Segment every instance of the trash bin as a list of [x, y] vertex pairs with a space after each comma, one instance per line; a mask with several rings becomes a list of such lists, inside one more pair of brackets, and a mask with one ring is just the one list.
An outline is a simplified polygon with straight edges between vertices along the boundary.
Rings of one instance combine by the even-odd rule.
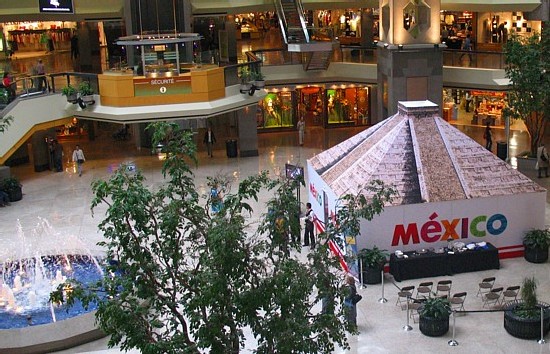
[[498, 141], [497, 144], [497, 156], [501, 159], [506, 161], [507, 157], [507, 143], [503, 141]]
[[233, 158], [237, 157], [237, 140], [233, 139], [230, 139], [226, 141], [226, 153], [228, 158]]

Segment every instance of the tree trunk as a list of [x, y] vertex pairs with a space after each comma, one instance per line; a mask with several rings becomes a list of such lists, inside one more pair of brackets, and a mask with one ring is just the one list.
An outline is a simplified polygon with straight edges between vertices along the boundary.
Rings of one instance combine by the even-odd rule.
[[538, 148], [542, 142], [544, 137], [547, 124], [547, 122], [544, 118], [543, 114], [539, 112], [532, 112], [530, 116], [526, 117], [524, 120], [527, 129], [531, 140], [530, 142], [531, 154], [532, 156], [536, 156]]

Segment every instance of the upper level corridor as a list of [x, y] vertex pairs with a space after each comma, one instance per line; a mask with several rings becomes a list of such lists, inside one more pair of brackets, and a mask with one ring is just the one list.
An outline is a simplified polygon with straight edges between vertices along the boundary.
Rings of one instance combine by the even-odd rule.
[[[72, 84], [78, 83], [79, 77], [61, 74], [81, 71], [80, 61], [71, 59], [69, 51], [57, 51], [50, 53], [43, 52], [25, 53], [16, 53], [11, 60], [6, 60], [0, 63], [0, 67], [11, 73], [16, 80], [19, 97], [1, 113], [14, 115], [15, 121], [11, 129], [5, 134], [0, 142], [0, 159], [5, 160], [7, 152], [21, 145], [35, 127], [44, 128], [43, 124], [52, 124], [61, 119], [65, 119], [74, 115], [84, 119], [100, 119], [112, 121], [130, 121], [134, 118], [125, 117], [125, 111], [101, 106], [100, 102], [86, 110], [81, 109], [76, 105], [67, 105], [59, 93], [70, 78]], [[365, 64], [354, 62], [356, 58], [371, 62], [377, 53], [371, 49], [366, 50], [344, 48], [335, 51], [335, 57], [341, 60], [332, 64], [326, 72], [304, 72], [295, 60], [295, 54], [278, 50], [268, 51], [283, 46], [280, 34], [275, 27], [258, 39], [237, 40], [239, 61], [245, 62], [246, 52], [269, 49], [258, 54], [264, 62], [262, 71], [266, 74], [268, 87], [272, 85], [297, 84], [319, 80], [328, 80], [334, 82], [345, 82], [376, 83], [376, 64]], [[503, 76], [503, 70], [495, 69], [478, 69], [461, 67], [444, 67], [444, 79], [448, 78], [446, 84], [452, 87], [473, 88], [484, 88], [488, 86], [498, 86], [497, 80]], [[28, 78], [39, 58], [43, 60], [52, 92], [37, 90], [35, 78]], [[172, 106], [162, 106], [162, 110], [168, 113], [159, 116], [160, 106], [138, 107], [133, 110], [141, 113], [140, 118], [149, 115], [155, 118], [167, 117], [172, 109], [178, 110], [173, 116], [186, 117], [185, 108], [180, 107], [176, 108]], [[104, 47], [95, 60], [92, 72], [100, 72], [120, 63], [109, 63]], [[456, 122], [468, 124], [469, 118], [465, 118]], [[235, 97], [241, 99], [245, 96], [236, 92]], [[194, 114], [198, 108], [191, 106]], [[281, 65], [285, 65], [285, 70], [281, 70]], [[23, 120], [26, 124], [17, 124]]]

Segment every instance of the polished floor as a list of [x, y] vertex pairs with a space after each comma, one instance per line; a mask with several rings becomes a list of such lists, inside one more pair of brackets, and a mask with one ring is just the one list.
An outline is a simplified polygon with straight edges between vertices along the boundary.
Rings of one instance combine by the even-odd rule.
[[[15, 257], [31, 248], [41, 253], [71, 251], [80, 242], [93, 253], [100, 254], [104, 251], [95, 244], [103, 239], [97, 231], [97, 224], [101, 221], [104, 209], [98, 207], [92, 215], [90, 208], [92, 193], [90, 185], [93, 180], [108, 178], [121, 163], [132, 163], [146, 176], [148, 185], [153, 187], [164, 181], [160, 172], [161, 161], [147, 149], [137, 149], [131, 141], [121, 142], [112, 140], [113, 126], [100, 126], [95, 141], [64, 141], [64, 171], [60, 173], [48, 171], [35, 173], [31, 164], [14, 167], [11, 172], [22, 181], [24, 199], [0, 210], [0, 262]], [[550, 353], [550, 344], [539, 344], [535, 341], [522, 340], [509, 336], [503, 328], [503, 316], [501, 312], [471, 312], [456, 318], [455, 338], [460, 345], [451, 348], [447, 343], [452, 337], [452, 331], [440, 338], [426, 337], [419, 332], [418, 327], [396, 304], [398, 286], [415, 285], [424, 280], [436, 281], [444, 278], [419, 279], [394, 283], [390, 275], [385, 275], [385, 285], [372, 285], [358, 291], [364, 296], [358, 307], [358, 324], [361, 334], [349, 337], [351, 350], [338, 350], [337, 353], [520, 353]], [[224, 142], [218, 142], [212, 159], [207, 156], [204, 146], [199, 145], [199, 162], [194, 171], [199, 192], [206, 193], [206, 177], [221, 173], [233, 176], [235, 183], [247, 176], [266, 170], [273, 174], [280, 174], [287, 163], [305, 166], [307, 159], [355, 134], [359, 129], [341, 128], [329, 130], [309, 127], [306, 132], [304, 147], [299, 147], [296, 132], [259, 134], [259, 156], [246, 158], [226, 158]], [[476, 296], [479, 281], [486, 276], [496, 276], [496, 285], [505, 286], [520, 285], [524, 276], [535, 276], [539, 282], [539, 299], [550, 303], [550, 264], [533, 265], [519, 258], [501, 261], [501, 269], [455, 275], [448, 278], [453, 281], [451, 293], [467, 291], [465, 309], [472, 311], [484, 310], [481, 299]], [[510, 139], [511, 156], [528, 149], [527, 134], [521, 126], [514, 126]], [[482, 144], [482, 127], [468, 125], [468, 114], [460, 110], [455, 126]], [[119, 353], [117, 349], [107, 349], [106, 338], [79, 347], [63, 351], [62, 353], [102, 352], [107, 353]], [[78, 176], [74, 165], [70, 160], [71, 152], [77, 142], [82, 146], [87, 159], [82, 177]], [[53, 232], [48, 234], [33, 232], [40, 218], [44, 218], [52, 224]], [[527, 171], [527, 175], [546, 188], [550, 187], [550, 179], [537, 179], [534, 171]], [[494, 128], [494, 141], [506, 141], [504, 129]], [[260, 213], [262, 204], [270, 197], [264, 194], [256, 208]], [[550, 207], [546, 207], [546, 225], [550, 226]], [[307, 190], [301, 189], [301, 201], [307, 201]], [[248, 340], [244, 353], [250, 352], [253, 342]], [[31, 64], [36, 58], [17, 58], [21, 63], [26, 59]], [[403, 331], [408, 320], [412, 327], [412, 331]], [[294, 256], [305, 258], [306, 250]], [[378, 300], [383, 297], [389, 300], [383, 304]], [[21, 233], [17, 227], [19, 222], [22, 228]], [[27, 70], [22, 63], [20, 70]], [[65, 58], [65, 66], [70, 67]]]
[[[57, 252], [74, 249], [76, 238], [94, 253], [101, 254], [102, 250], [95, 244], [102, 239], [96, 228], [103, 215], [101, 207], [92, 214], [90, 210], [91, 192], [90, 183], [98, 178], [105, 179], [122, 163], [132, 162], [147, 177], [147, 184], [153, 187], [163, 182], [160, 170], [161, 161], [147, 149], [136, 149], [131, 142], [119, 142], [112, 139], [112, 127], [107, 125], [100, 128], [95, 141], [80, 141], [87, 158], [82, 178], [76, 173], [74, 164], [68, 160], [75, 142], [64, 142], [65, 156], [63, 173], [47, 171], [35, 174], [30, 164], [13, 168], [12, 173], [20, 179], [23, 185], [24, 199], [0, 210], [0, 261], [10, 257], [16, 257], [21, 250], [20, 236], [16, 226], [19, 220], [23, 231], [26, 245], [42, 252]], [[419, 332], [417, 324], [410, 320], [412, 330], [408, 332], [402, 329], [407, 322], [406, 312], [396, 306], [397, 288], [406, 285], [417, 285], [422, 279], [405, 281], [394, 284], [390, 275], [385, 275], [385, 285], [373, 285], [358, 291], [364, 296], [358, 307], [358, 324], [361, 334], [350, 337], [351, 350], [338, 350], [337, 353], [426, 353], [431, 352], [482, 353], [550, 353], [550, 345], [514, 338], [507, 334], [503, 327], [503, 316], [501, 312], [476, 312], [457, 317], [455, 337], [460, 346], [452, 347], [446, 343], [452, 338], [452, 331], [440, 338], [426, 337]], [[304, 148], [297, 145], [297, 132], [263, 134], [259, 136], [259, 156], [246, 158], [227, 158], [223, 144], [218, 144], [212, 158], [207, 157], [204, 147], [199, 145], [199, 164], [194, 170], [198, 190], [206, 194], [206, 176], [222, 173], [233, 176], [235, 183], [247, 176], [266, 169], [273, 174], [280, 174], [286, 162], [305, 166], [308, 158], [354, 134], [356, 129], [309, 129], [306, 134]], [[550, 264], [533, 265], [521, 259], [502, 260], [500, 270], [460, 274], [449, 277], [453, 282], [451, 293], [467, 291], [465, 310], [483, 310], [481, 298], [475, 296], [479, 282], [483, 277], [495, 276], [497, 285], [505, 286], [520, 285], [524, 276], [535, 276], [539, 282], [539, 299], [550, 303]], [[62, 353], [100, 352], [117, 353], [117, 349], [107, 350], [106, 338], [72, 349]], [[50, 221], [54, 231], [48, 235], [32, 232], [40, 217]], [[473, 138], [481, 142], [481, 127], [467, 127]], [[519, 149], [526, 147], [526, 142], [519, 133], [518, 138]], [[548, 187], [550, 179], [535, 179], [536, 182]], [[256, 209], [261, 213], [261, 205], [269, 196], [263, 195]], [[307, 196], [306, 189], [301, 189], [301, 198], [305, 203]], [[383, 295], [388, 300], [385, 304], [378, 301]], [[294, 256], [305, 258], [306, 250]], [[246, 353], [252, 344], [249, 340]], [[438, 281], [442, 277], [428, 279]], [[550, 219], [547, 215], [547, 226]]]

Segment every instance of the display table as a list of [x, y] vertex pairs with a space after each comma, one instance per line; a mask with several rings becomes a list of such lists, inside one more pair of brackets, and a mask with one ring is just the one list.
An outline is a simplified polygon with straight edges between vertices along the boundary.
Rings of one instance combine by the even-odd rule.
[[454, 254], [429, 252], [421, 254], [414, 252], [404, 252], [408, 257], [398, 258], [395, 254], [391, 254], [390, 259], [390, 272], [394, 277], [396, 281], [411, 279], [450, 275], [460, 273], [492, 269], [499, 269], [500, 265], [498, 253], [498, 249], [488, 242], [485, 247], [478, 247], [474, 250], [468, 250], [460, 252], [455, 252]]

